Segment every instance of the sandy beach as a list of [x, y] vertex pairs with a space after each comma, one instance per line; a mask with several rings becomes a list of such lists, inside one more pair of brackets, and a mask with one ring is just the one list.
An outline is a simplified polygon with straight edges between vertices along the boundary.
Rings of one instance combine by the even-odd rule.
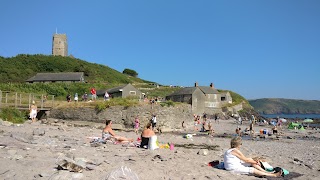
[[[33, 123], [27, 122], [21, 125], [11, 125], [1, 120], [0, 127], [0, 179], [50, 179], [54, 180], [61, 179], [113, 179], [122, 170], [136, 175], [131, 178], [144, 180], [153, 179], [200, 179], [255, 179], [259, 177], [244, 175], [239, 175], [220, 169], [208, 166], [209, 162], [216, 160], [222, 161], [224, 152], [230, 147], [230, 138], [235, 132], [237, 125], [234, 119], [229, 120], [222, 120], [218, 123], [213, 122], [215, 133], [212, 137], [205, 134], [193, 131], [192, 120], [186, 123], [187, 129], [169, 133], [157, 134], [159, 144], [170, 143], [175, 145], [173, 150], [162, 148], [151, 150], [133, 147], [129, 147], [125, 144], [116, 144], [110, 143], [93, 145], [89, 143], [91, 138], [100, 136], [104, 123], [93, 123], [89, 125], [84, 125], [80, 122], [64, 122], [56, 120], [50, 120], [44, 124], [39, 122]], [[295, 179], [318, 179], [320, 172], [320, 131], [312, 130], [289, 130], [283, 126], [281, 137], [269, 136], [265, 138], [254, 137], [256, 138], [244, 137], [243, 145], [241, 150], [245, 155], [250, 157], [261, 156], [266, 158], [270, 165], [287, 169], [291, 175], [295, 175]], [[140, 136], [131, 131], [116, 131], [116, 134], [136, 139]], [[78, 166], [63, 167], [61, 162], [74, 163]], [[271, 128], [268, 126], [253, 126], [256, 132], [263, 128]], [[197, 134], [189, 139], [183, 138], [184, 134]], [[239, 126], [243, 129], [248, 126], [248, 121]], [[270, 179], [289, 179], [285, 178], [267, 178]]]

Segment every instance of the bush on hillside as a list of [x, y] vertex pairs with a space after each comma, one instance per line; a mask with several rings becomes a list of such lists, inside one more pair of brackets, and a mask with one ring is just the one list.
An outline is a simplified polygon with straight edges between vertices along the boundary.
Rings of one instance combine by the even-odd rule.
[[12, 108], [3, 108], [0, 113], [0, 115], [1, 119], [14, 123], [24, 123], [26, 119], [28, 112], [26, 111], [20, 111], [16, 109]]
[[112, 106], [124, 106], [126, 108], [133, 106], [138, 105], [139, 101], [135, 98], [131, 97], [126, 97], [128, 98], [113, 98], [108, 101], [97, 102], [95, 108], [98, 112], [100, 112], [107, 108], [111, 107]]

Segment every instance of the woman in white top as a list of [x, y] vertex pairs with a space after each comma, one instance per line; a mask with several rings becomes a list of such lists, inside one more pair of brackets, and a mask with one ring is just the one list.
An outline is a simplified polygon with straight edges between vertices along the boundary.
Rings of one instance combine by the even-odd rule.
[[242, 174], [249, 174], [249, 173], [257, 175], [262, 176], [281, 177], [282, 172], [272, 173], [274, 172], [268, 172], [261, 168], [260, 166], [260, 162], [244, 156], [240, 150], [241, 144], [242, 146], [242, 141], [241, 137], [237, 136], [238, 137], [234, 137], [231, 141], [231, 149], [227, 150], [224, 155], [224, 166], [226, 170], [231, 171], [235, 173]]
[[35, 101], [32, 101], [32, 105], [30, 107], [30, 114], [29, 114], [32, 121], [32, 122], [36, 122], [37, 110], [37, 106], [35, 105]]

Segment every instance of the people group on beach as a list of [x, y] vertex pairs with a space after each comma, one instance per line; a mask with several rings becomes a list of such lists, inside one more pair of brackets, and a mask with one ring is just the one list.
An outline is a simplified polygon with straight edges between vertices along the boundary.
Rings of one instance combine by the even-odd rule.
[[[237, 136], [231, 139], [230, 145], [230, 149], [226, 150], [223, 157], [223, 165], [225, 170], [240, 174], [253, 174], [257, 176], [262, 176], [279, 177], [283, 175], [283, 171], [281, 169], [277, 171], [268, 171], [262, 167], [262, 162], [258, 159], [247, 157], [241, 152], [241, 148], [243, 144], [241, 136], [244, 136], [239, 125], [236, 130]], [[157, 138], [154, 128], [156, 127], [156, 115], [153, 115], [151, 120], [145, 125], [137, 141], [139, 141], [138, 145], [134, 144], [137, 147], [149, 149], [152, 145], [152, 150], [160, 147], [156, 144]], [[102, 132], [102, 138], [105, 140], [109, 140], [113, 142], [124, 143], [133, 143], [135, 139], [116, 135], [112, 128], [112, 120], [106, 120], [106, 125]], [[134, 120], [134, 130], [137, 135], [140, 125], [140, 121], [137, 115]], [[209, 130], [211, 130], [212, 122], [209, 121], [205, 115], [201, 118], [203, 118], [203, 123], [199, 123], [203, 125], [207, 122], [208, 124]], [[254, 121], [250, 121], [249, 128], [246, 128], [251, 134], [253, 130], [253, 125]], [[199, 116], [195, 116], [194, 122], [198, 125], [198, 121], [200, 120]], [[274, 134], [278, 133], [275, 125], [272, 130]], [[184, 127], [184, 121], [181, 126]]]

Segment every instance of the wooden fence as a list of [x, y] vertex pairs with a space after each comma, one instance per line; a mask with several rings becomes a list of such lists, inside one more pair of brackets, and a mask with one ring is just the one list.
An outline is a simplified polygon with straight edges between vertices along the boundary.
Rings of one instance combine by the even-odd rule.
[[15, 92], [1, 91], [0, 89], [0, 109], [3, 108], [9, 107], [23, 110], [24, 109], [28, 110], [30, 107], [33, 101], [34, 101], [38, 108], [38, 110], [49, 110], [53, 107], [54, 103], [54, 95], [48, 95], [29, 93], [21, 93]]

